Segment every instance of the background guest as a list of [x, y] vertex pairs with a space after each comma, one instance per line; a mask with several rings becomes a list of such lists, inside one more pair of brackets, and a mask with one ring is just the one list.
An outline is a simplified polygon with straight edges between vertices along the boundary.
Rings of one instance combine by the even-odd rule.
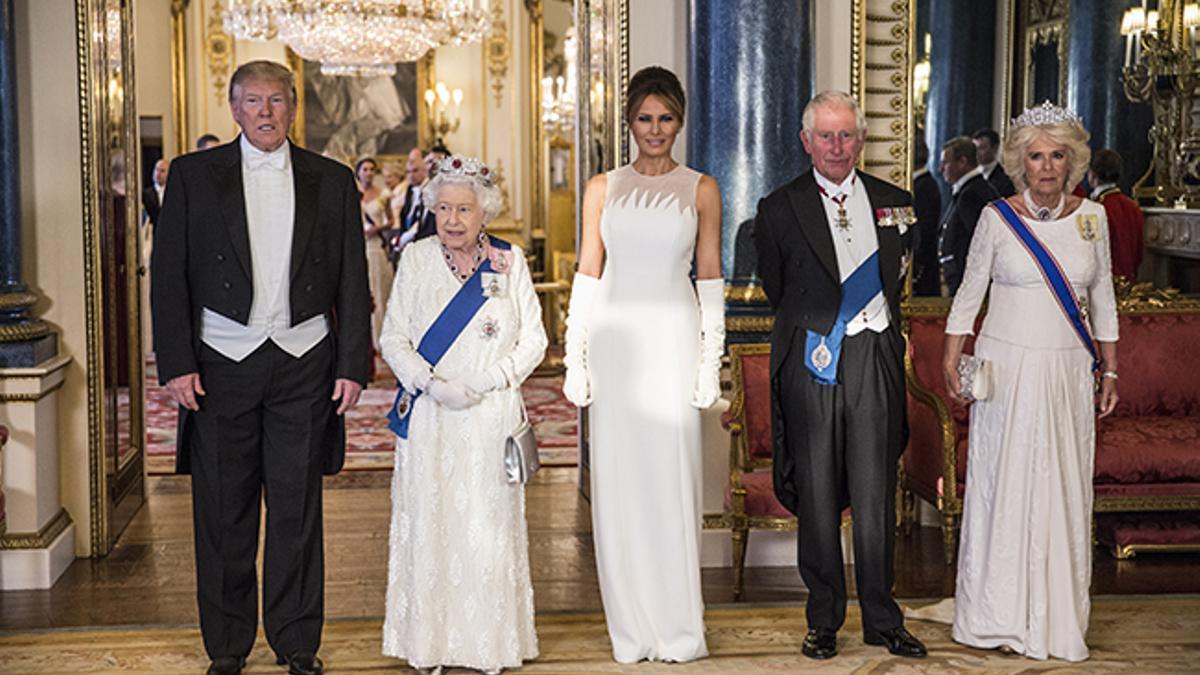
[[[383, 654], [405, 659], [412, 668], [468, 667], [487, 672], [516, 667], [538, 655], [529, 564], [523, 485], [506, 483], [503, 453], [506, 438], [524, 417], [520, 386], [542, 360], [547, 344], [539, 304], [522, 250], [482, 232], [501, 207], [502, 197], [489, 169], [477, 160], [452, 156], [441, 163], [437, 176], [424, 188], [424, 201], [436, 215], [436, 235], [411, 244], [400, 259], [381, 339], [384, 357], [404, 391], [416, 396], [404, 406], [408, 425], [396, 445], [383, 643]], [[487, 297], [439, 360], [427, 361], [422, 339], [439, 317], [466, 311], [453, 304], [466, 283]]]
[[917, 221], [915, 225], [913, 240], [913, 277], [912, 292], [914, 296], [940, 296], [940, 270], [937, 247], [939, 221], [941, 214], [941, 196], [936, 181], [928, 169], [929, 152], [923, 134], [914, 139], [913, 206]]
[[214, 134], [210, 133], [205, 133], [198, 138], [196, 144], [196, 150], [205, 150], [209, 148], [217, 146], [221, 143], [220, 138]]
[[949, 140], [943, 145], [940, 166], [943, 178], [951, 187], [951, 201], [939, 227], [937, 246], [942, 279], [949, 295], [953, 296], [959, 287], [972, 237], [981, 212], [988, 203], [999, 196], [983, 176], [982, 172], [976, 161], [976, 146], [965, 135]]
[[419, 148], [414, 148], [408, 155], [406, 166], [408, 186], [398, 222], [395, 229], [399, 230], [398, 234], [393, 235], [389, 243], [389, 254], [393, 262], [397, 259], [404, 248], [411, 242], [431, 236], [436, 230], [436, 215], [424, 205], [422, 194], [424, 185], [429, 178], [429, 164], [426, 159], [426, 154]]
[[[1046, 103], [1014, 119], [1003, 152], [1003, 163], [1023, 192], [985, 210], [973, 239], [963, 280], [947, 321], [943, 363], [947, 391], [960, 405], [969, 402], [960, 395], [959, 359], [990, 285], [987, 313], [973, 355], [991, 363], [991, 396], [973, 403], [970, 419], [968, 466], [955, 599], [954, 640], [969, 646], [987, 649], [1006, 648], [1033, 658], [1086, 659], [1092, 544], [1093, 471], [1097, 404], [1101, 418], [1116, 408], [1118, 322], [1110, 267], [1106, 215], [1100, 204], [1069, 194], [1089, 165], [1088, 135], [1073, 112]], [[1066, 309], [1075, 306], [1077, 297], [1091, 309], [1076, 327]], [[1048, 291], [1048, 278], [1058, 273], [1072, 290], [1061, 294]], [[1033, 255], [1042, 246], [1054, 261], [1043, 270]], [[1033, 233], [1028, 243], [1017, 236], [1019, 226]], [[1099, 356], [1099, 399], [1093, 366]]]
[[1008, 197], [1016, 193], [1016, 189], [1005, 169], [997, 158], [997, 153], [1000, 146], [1000, 136], [995, 130], [988, 128], [977, 130], [971, 137], [977, 149], [977, 160], [985, 178], [1000, 197]]
[[383, 189], [375, 182], [377, 163], [374, 158], [367, 157], [359, 160], [354, 167], [360, 196], [369, 285], [372, 301], [372, 343], [377, 347], [393, 276], [393, 269], [388, 257], [384, 235], [389, 217], [387, 200], [383, 197]]
[[1132, 281], [1136, 276], [1144, 254], [1144, 217], [1142, 211], [1135, 201], [1123, 194], [1117, 184], [1121, 176], [1121, 156], [1111, 149], [1100, 149], [1093, 155], [1087, 177], [1092, 189], [1089, 197], [1103, 206], [1107, 215], [1111, 248], [1113, 274]]
[[157, 223], [165, 190], [170, 161], [164, 158], [156, 161], [153, 172], [152, 184], [143, 189], [142, 196], [142, 204], [152, 232], [153, 226]]

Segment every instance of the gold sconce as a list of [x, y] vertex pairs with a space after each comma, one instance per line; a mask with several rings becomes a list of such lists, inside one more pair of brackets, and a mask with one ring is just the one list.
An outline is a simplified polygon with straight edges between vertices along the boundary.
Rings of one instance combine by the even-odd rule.
[[[1200, 25], [1200, 3], [1171, 0], [1159, 0], [1153, 9], [1143, 0], [1141, 7], [1128, 8], [1122, 16], [1120, 31], [1125, 38], [1125, 65], [1122, 76], [1125, 95], [1130, 101], [1151, 103], [1154, 123], [1149, 134], [1155, 146], [1153, 166], [1134, 186], [1134, 197], [1154, 199], [1159, 204], [1174, 203], [1179, 206], [1195, 206], [1200, 204], [1200, 129], [1193, 129], [1193, 110], [1196, 100], [1196, 89], [1200, 81], [1200, 62], [1197, 58], [1196, 28]], [[1154, 177], [1154, 186], [1144, 186], [1152, 172]]]
[[[460, 111], [463, 98], [463, 93], [461, 89], [450, 90], [445, 83], [438, 81], [433, 88], [427, 88], [423, 95], [427, 107], [430, 130], [430, 137], [436, 139], [435, 144], [444, 145], [444, 136], [457, 131], [460, 125]], [[453, 102], [453, 117], [450, 116], [449, 109]]]

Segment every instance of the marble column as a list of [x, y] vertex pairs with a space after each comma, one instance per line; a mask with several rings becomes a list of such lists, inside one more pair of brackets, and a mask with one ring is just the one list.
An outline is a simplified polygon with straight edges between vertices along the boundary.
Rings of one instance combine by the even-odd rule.
[[0, 0], [0, 367], [31, 367], [55, 355], [57, 341], [43, 321], [29, 318], [28, 312], [38, 298], [26, 288], [21, 278], [22, 266], [19, 145], [17, 118], [17, 94], [13, 0]]
[[813, 3], [809, 0], [690, 0], [689, 13], [687, 145], [688, 165], [717, 179], [723, 198], [722, 264], [726, 279], [749, 278], [755, 265], [743, 252], [754, 248], [747, 229], [738, 237], [739, 227], [754, 217], [758, 200], [808, 168], [810, 162], [799, 140], [803, 108], [814, 92]]
[[1094, 149], [1111, 148], [1122, 156], [1122, 177], [1119, 186], [1128, 194], [1131, 186], [1150, 166], [1153, 156], [1153, 145], [1148, 137], [1152, 121], [1152, 110], [1150, 104], [1129, 102], [1125, 97], [1121, 77], [1125, 44], [1119, 32], [1123, 12], [1131, 3], [1119, 0], [1073, 0], [1069, 21], [1068, 106], [1080, 115], [1091, 136], [1090, 146]]
[[[926, 141], [930, 151], [930, 168], [941, 183], [937, 169], [943, 144], [953, 137], [972, 134], [978, 129], [992, 126], [996, 7], [994, 2], [962, 2], [958, 0], [928, 0], [928, 21], [932, 42], [930, 54], [930, 84], [926, 122]], [[943, 205], [948, 203], [949, 187], [944, 185]]]

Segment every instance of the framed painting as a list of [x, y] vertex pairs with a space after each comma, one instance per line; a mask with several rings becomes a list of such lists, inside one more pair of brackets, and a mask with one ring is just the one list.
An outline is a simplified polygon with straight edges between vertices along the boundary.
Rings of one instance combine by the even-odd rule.
[[393, 76], [359, 77], [322, 75], [319, 63], [304, 60], [288, 49], [288, 62], [296, 76], [298, 106], [297, 115], [292, 131], [292, 138], [303, 147], [351, 165], [359, 158], [372, 155], [381, 162], [403, 157], [414, 147], [428, 148], [430, 136], [427, 112], [422, 96], [432, 79], [433, 61], [432, 53], [415, 63], [398, 63]]

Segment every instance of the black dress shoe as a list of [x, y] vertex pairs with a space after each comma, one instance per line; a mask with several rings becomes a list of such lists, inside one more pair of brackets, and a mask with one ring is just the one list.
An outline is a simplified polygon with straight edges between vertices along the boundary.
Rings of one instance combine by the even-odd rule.
[[323, 662], [311, 652], [294, 652], [284, 659], [288, 667], [288, 673], [291, 675], [323, 675]]
[[894, 655], [913, 658], [924, 658], [927, 654], [927, 650], [924, 644], [922, 643], [902, 626], [885, 631], [874, 632], [870, 631], [864, 633], [864, 643], [871, 645], [881, 645], [886, 646], [889, 652]]
[[219, 657], [214, 659], [207, 670], [207, 675], [240, 675], [245, 664], [245, 659], [237, 657]]
[[820, 628], [810, 628], [803, 642], [801, 651], [803, 655], [813, 659], [823, 660], [831, 658], [837, 654], [836, 630]]

